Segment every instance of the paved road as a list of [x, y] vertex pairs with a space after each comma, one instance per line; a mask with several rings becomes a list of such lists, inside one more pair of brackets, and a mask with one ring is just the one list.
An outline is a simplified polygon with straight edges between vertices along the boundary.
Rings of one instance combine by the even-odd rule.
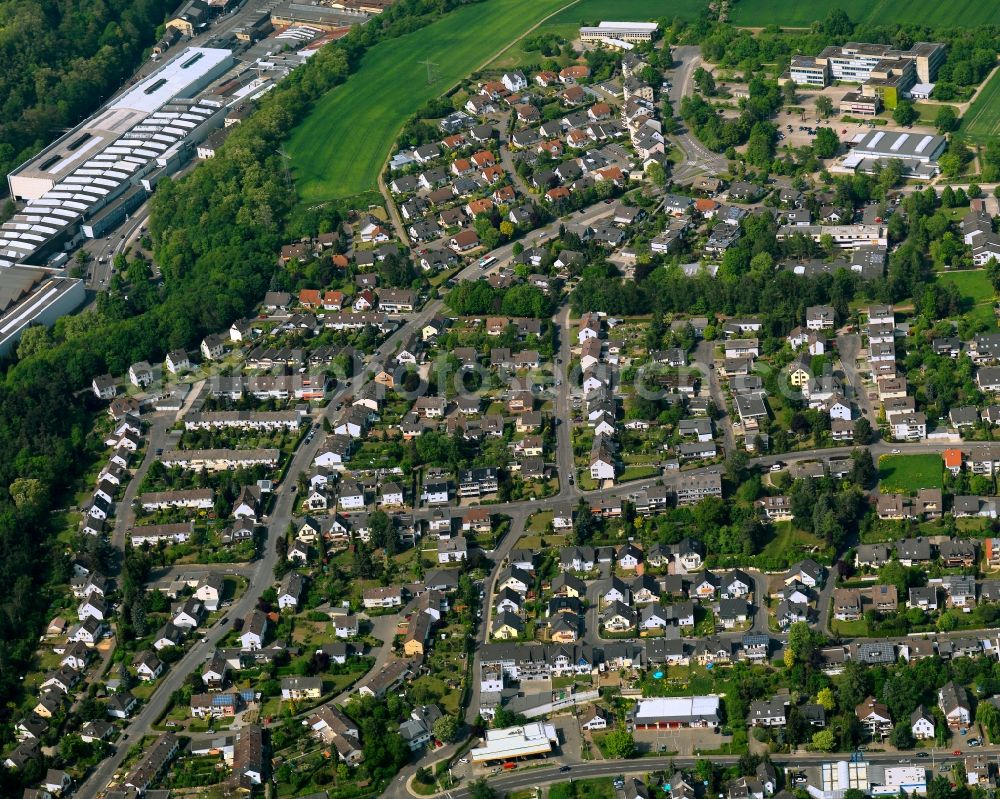
[[[493, 608], [491, 599], [494, 595], [494, 585], [507, 557], [524, 533], [528, 517], [533, 511], [530, 507], [514, 511], [503, 508], [502, 512], [511, 517], [510, 530], [494, 551], [490, 555], [493, 565], [489, 574], [483, 582], [484, 603], [482, 621], [479, 626], [476, 637], [474, 658], [478, 657], [478, 650], [488, 641]], [[466, 711], [466, 722], [472, 724], [478, 716], [480, 701], [480, 686], [477, 670], [473, 668], [472, 684], [469, 705]]]
[[[123, 761], [130, 744], [149, 733], [152, 725], [166, 710], [172, 693], [182, 685], [188, 674], [198, 669], [228, 631], [229, 625], [217, 624], [203, 632], [204, 643], [198, 641], [170, 670], [148, 702], [128, 726], [116, 751], [102, 762], [76, 794], [84, 799], [93, 799], [108, 783]], [[492, 555], [494, 566], [485, 584], [489, 597], [502, 562], [520, 536], [529, 515], [541, 509], [555, 507], [582, 494], [579, 489], [565, 481], [557, 495], [542, 502], [526, 501], [492, 507], [512, 518], [511, 531]], [[274, 509], [269, 520], [269, 530], [283, 534], [292, 518], [296, 496], [293, 491], [298, 473], [308, 470], [324, 437], [316, 434], [311, 442], [302, 444], [294, 454], [287, 472], [288, 478], [276, 487]], [[255, 604], [259, 594], [272, 583], [277, 554], [273, 539], [269, 536], [262, 556], [248, 573], [249, 584], [246, 592], [230, 610], [229, 618], [244, 617]], [[440, 300], [431, 300], [420, 313], [412, 316], [377, 349], [368, 364], [381, 364], [395, 351], [401, 343], [444, 308]], [[318, 418], [334, 419], [336, 406], [349, 394], [371, 379], [371, 370], [367, 367], [364, 373], [338, 387]], [[816, 452], [764, 456], [753, 460], [765, 467], [779, 459], [787, 462], [850, 454], [853, 448], [844, 447]], [[627, 496], [661, 480], [668, 484], [677, 480], [676, 474], [661, 478], [653, 478], [587, 493], [593, 497]], [[910, 452], [939, 452], [949, 445], [924, 443], [889, 445], [880, 442], [869, 447], [875, 458], [894, 449]], [[601, 204], [573, 215], [566, 227], [579, 229], [612, 212], [610, 206]], [[568, 421], [558, 427], [558, 462], [572, 459]], [[557, 319], [561, 326], [560, 351], [564, 367], [568, 366], [568, 334], [565, 326], [567, 319], [564, 310]], [[569, 394], [566, 376], [562, 374], [563, 383], [557, 392], [557, 408], [566, 411]], [[483, 273], [474, 262], [455, 275], [458, 280], [478, 278]], [[467, 711], [467, 719], [474, 720], [478, 710], [478, 681], [474, 679], [472, 700]], [[531, 235], [534, 240], [554, 234], [563, 222], [558, 221]], [[512, 243], [491, 253], [502, 263], [509, 261], [512, 254]], [[477, 648], [487, 639], [489, 611], [477, 635]], [[393, 793], [406, 786], [401, 781], [405, 772], [393, 784]], [[124, 535], [116, 530], [115, 538], [120, 544]], [[151, 435], [150, 452], [158, 448]], [[129, 485], [137, 487], [141, 479], [134, 479]], [[148, 467], [149, 453], [142, 466]]]
[[[501, 165], [510, 178], [518, 192], [525, 198], [529, 199], [534, 196], [529, 187], [517, 171], [511, 150], [509, 144], [505, 144], [500, 150]], [[499, 130], [503, 131], [507, 130], [508, 120], [509, 114], [503, 114], [501, 120], [497, 125]]]
[[369, 619], [372, 625], [371, 635], [383, 643], [376, 651], [375, 661], [372, 668], [356, 683], [350, 688], [339, 695], [333, 698], [332, 702], [338, 705], [345, 703], [359, 688], [366, 684], [380, 672], [393, 656], [393, 649], [392, 644], [397, 625], [401, 619], [415, 608], [417, 601], [415, 598], [404, 610], [397, 614], [373, 617]]
[[732, 424], [727, 407], [726, 397], [721, 385], [715, 365], [715, 343], [711, 341], [700, 341], [695, 352], [696, 362], [704, 373], [703, 379], [709, 391], [710, 396], [718, 411], [722, 415], [715, 421], [716, 429], [722, 429], [724, 441], [723, 450], [726, 454], [735, 451], [736, 447]]
[[[198, 641], [171, 668], [150, 698], [126, 728], [117, 749], [98, 766], [76, 793], [82, 799], [92, 799], [105, 788], [124, 760], [130, 745], [151, 731], [152, 725], [167, 709], [172, 693], [182, 686], [188, 674], [200, 668], [231, 627], [218, 623], [203, 632], [204, 642]], [[323, 439], [323, 435], [316, 435], [310, 443], [303, 441], [294, 454], [287, 470], [288, 478], [276, 486], [274, 508], [268, 521], [268, 533], [284, 534], [293, 516], [296, 497], [294, 490], [298, 473], [308, 471]], [[248, 575], [249, 582], [246, 592], [231, 608], [227, 618], [243, 618], [256, 604], [257, 598], [273, 581], [273, 571], [278, 559], [273, 535], [267, 535], [262, 556]], [[378, 348], [370, 362], [377, 364], [388, 358], [409, 335], [419, 330], [442, 309], [442, 303], [436, 300], [428, 303], [421, 312], [411, 317]], [[335, 409], [351, 391], [357, 390], [373, 376], [367, 368], [362, 375], [339, 386], [318, 416], [333, 421], [336, 415]], [[472, 279], [482, 274], [476, 265], [469, 265], [457, 275], [457, 279]], [[508, 536], [503, 545], [508, 552], [516, 537]], [[124, 539], [124, 528], [115, 534], [119, 547]], [[151, 439], [146, 460], [151, 462], [149, 454], [157, 448]], [[142, 479], [133, 479], [129, 486], [138, 486]]]
[[[652, 757], [625, 761], [605, 760], [571, 764], [561, 757], [556, 757], [551, 761], [551, 767], [529, 768], [519, 772], [505, 773], [488, 779], [489, 784], [499, 796], [515, 791], [558, 782], [588, 778], [620, 775], [642, 777], [651, 772], [677, 768], [692, 768], [698, 759], [689, 757]], [[819, 765], [830, 760], [831, 755], [807, 753], [788, 755], [772, 755], [772, 761], [777, 767], [796, 768]], [[897, 764], [901, 759], [898, 753], [868, 753], [865, 758], [870, 764], [885, 765]], [[465, 786], [445, 793], [448, 799], [468, 799], [470, 792], [469, 786]], [[711, 761], [723, 765], [731, 765], [740, 761], [738, 756], [711, 755]], [[980, 747], [979, 752], [991, 758], [1000, 752], [1000, 746]], [[569, 772], [560, 772], [558, 766], [562, 763], [570, 766]], [[931, 767], [932, 760], [923, 761], [927, 767]], [[922, 762], [914, 758], [913, 763]], [[949, 754], [943, 751], [939, 755]]]
[[[93, 799], [108, 783], [125, 758], [129, 747], [141, 737], [151, 732], [152, 725], [167, 709], [172, 693], [183, 686], [188, 674], [200, 669], [201, 664], [212, 654], [221, 640], [231, 630], [231, 623], [217, 624], [202, 632], [204, 643], [199, 639], [169, 671], [150, 698], [129, 724], [117, 749], [97, 767], [87, 781], [82, 784], [76, 795], [82, 799]], [[269, 535], [264, 545], [263, 554], [248, 575], [248, 588], [229, 610], [227, 619], [244, 618], [256, 604], [259, 596], [273, 581], [273, 573], [278, 557], [273, 537]], [[283, 534], [292, 518], [296, 494], [290, 489], [296, 485], [295, 479], [288, 479], [276, 487], [274, 509], [270, 517], [269, 530]], [[292, 458], [287, 474], [294, 476], [310, 467], [318, 442], [314, 441], [312, 446], [300, 446]], [[334, 397], [333, 402], [344, 392], [343, 387]]]
[[869, 397], [861, 377], [856, 367], [857, 356], [862, 347], [861, 336], [855, 333], [837, 335], [837, 348], [840, 360], [845, 376], [853, 391], [853, 399], [861, 410], [863, 415], [869, 419], [873, 427], [877, 426], [877, 414], [872, 401]]
[[[610, 203], [597, 203], [599, 204], [572, 213], [567, 217], [558, 218], [547, 225], [534, 230], [518, 241], [526, 249], [541, 244], [557, 235], [561, 226], [565, 225], [567, 230], [577, 233], [581, 233], [596, 221], [613, 214], [614, 205]], [[498, 263], [490, 271], [508, 264], [513, 257], [513, 248], [516, 242], [513, 241], [481, 255], [495, 257]], [[484, 274], [475, 261], [454, 279], [474, 279]], [[435, 247], [446, 247], [450, 237], [443, 237], [437, 240], [423, 243], [417, 246], [418, 251]]]
[[401, 219], [395, 202], [385, 183], [384, 175], [384, 171], [380, 171], [378, 178], [378, 188], [384, 199], [389, 216], [397, 238], [406, 245], [410, 242], [404, 225]]
[[[672, 138], [685, 155], [685, 161], [674, 167], [672, 178], [676, 181], [682, 181], [704, 174], [715, 175], [728, 171], [728, 161], [724, 156], [710, 151], [693, 136], [682, 124]], [[700, 48], [696, 46], [682, 46], [673, 49], [674, 60], [679, 63], [673, 72], [671, 87], [668, 94], [674, 109], [675, 115], [679, 117], [682, 97], [692, 94], [691, 86], [694, 71], [701, 63]]]
[[835, 563], [834, 566], [838, 571], [832, 572], [827, 577], [824, 584], [817, 597], [817, 621], [813, 626], [823, 634], [832, 637], [833, 635], [830, 625], [830, 621], [832, 606], [832, 598], [837, 582], [839, 572], [839, 568]]
[[[570, 311], [568, 303], [554, 318], [559, 338], [558, 358], [560, 362], [556, 364], [556, 377], [560, 384], [556, 388], [555, 408], [556, 434], [556, 460], [560, 484], [560, 495], [565, 495], [568, 500], [580, 495], [576, 487], [575, 468], [572, 440], [571, 382], [566, 373], [571, 360], [572, 331], [570, 325]], [[573, 484], [568, 483], [573, 475]]]
[[144, 458], [128, 483], [124, 493], [116, 505], [115, 524], [110, 543], [119, 550], [124, 550], [126, 534], [134, 526], [135, 514], [132, 505], [149, 467], [157, 459], [156, 452], [166, 448], [169, 427], [174, 423], [174, 415], [169, 413], [160, 413], [152, 416], [151, 424], [146, 434], [147, 442]]

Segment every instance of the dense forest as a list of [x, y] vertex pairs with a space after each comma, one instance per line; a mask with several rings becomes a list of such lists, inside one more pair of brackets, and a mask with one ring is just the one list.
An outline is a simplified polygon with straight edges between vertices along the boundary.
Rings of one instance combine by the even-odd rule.
[[140, 62], [144, 49], [152, 45], [168, 11], [175, 5], [174, 0], [102, 0], [90, 4], [75, 0], [6, 0], [0, 12], [0, 168], [4, 173], [42, 148], [65, 128], [74, 126], [120, 86]]
[[[93, 376], [108, 371], [119, 375], [138, 359], [158, 360], [171, 347], [193, 348], [205, 333], [224, 329], [234, 319], [249, 313], [271, 284], [279, 246], [291, 238], [329, 228], [340, 220], [337, 210], [296, 210], [294, 191], [280, 155], [281, 142], [318, 97], [345, 79], [368, 46], [428, 23], [452, 6], [431, 0], [402, 0], [381, 16], [318, 54], [262, 100], [261, 107], [231, 135], [220, 153], [178, 182], [163, 181], [154, 199], [150, 226], [164, 282], [160, 288], [136, 285], [149, 279], [145, 265], [131, 263], [93, 310], [61, 319], [51, 332], [35, 335], [0, 384], [0, 504], [0, 652], [0, 744], [10, 739], [10, 716], [20, 698], [20, 677], [29, 661], [53, 591], [69, 579], [64, 548], [55, 546], [52, 510], [66, 506], [88, 461], [84, 456], [90, 417], [95, 411], [87, 388]], [[25, 71], [12, 66], [5, 80]], [[30, 33], [23, 33], [23, 45], [36, 41]]]

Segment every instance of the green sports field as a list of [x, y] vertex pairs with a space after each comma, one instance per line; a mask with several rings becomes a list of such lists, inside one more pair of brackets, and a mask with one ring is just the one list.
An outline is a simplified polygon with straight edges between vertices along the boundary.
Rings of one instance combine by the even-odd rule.
[[[377, 45], [365, 54], [360, 68], [341, 86], [328, 93], [291, 135], [288, 147], [300, 197], [305, 202], [317, 202], [353, 196], [376, 188], [378, 175], [405, 120], [428, 100], [447, 90], [552, 12], [567, 4], [568, 0], [491, 0], [458, 9], [423, 29]], [[433, 83], [427, 84], [427, 68], [422, 62], [433, 62]]]
[[734, 25], [760, 27], [775, 23], [790, 27], [809, 27], [814, 21], [823, 19], [831, 8], [842, 8], [854, 23], [890, 23], [919, 24], [931, 27], [970, 26], [1000, 22], [1000, 4], [983, 0], [953, 0], [944, 4], [938, 0], [911, 0], [903, 4], [895, 0], [837, 0], [815, 3], [804, 3], [799, 0], [738, 0], [732, 7], [731, 20]]
[[961, 131], [971, 140], [978, 143], [983, 143], [989, 138], [1000, 134], [1000, 72], [995, 72], [968, 109], [962, 120]]

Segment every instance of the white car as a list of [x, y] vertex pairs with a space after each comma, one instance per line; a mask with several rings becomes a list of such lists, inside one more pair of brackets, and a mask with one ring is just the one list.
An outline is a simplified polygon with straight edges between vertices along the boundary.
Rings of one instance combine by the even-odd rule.
[[469, 762], [467, 758], [463, 757], [461, 758], [457, 761], [461, 764], [468, 764]]
[[891, 450], [891, 454], [900, 454], [901, 450], [900, 450], [897, 448]]

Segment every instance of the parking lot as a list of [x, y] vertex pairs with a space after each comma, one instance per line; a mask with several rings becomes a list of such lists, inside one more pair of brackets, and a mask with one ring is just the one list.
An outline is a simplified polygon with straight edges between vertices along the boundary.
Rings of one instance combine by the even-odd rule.
[[637, 730], [634, 734], [637, 749], [641, 752], [675, 752], [681, 756], [697, 756], [701, 751], [717, 749], [732, 740], [731, 736], [723, 735], [712, 729], [693, 729], [685, 728], [672, 730]]

